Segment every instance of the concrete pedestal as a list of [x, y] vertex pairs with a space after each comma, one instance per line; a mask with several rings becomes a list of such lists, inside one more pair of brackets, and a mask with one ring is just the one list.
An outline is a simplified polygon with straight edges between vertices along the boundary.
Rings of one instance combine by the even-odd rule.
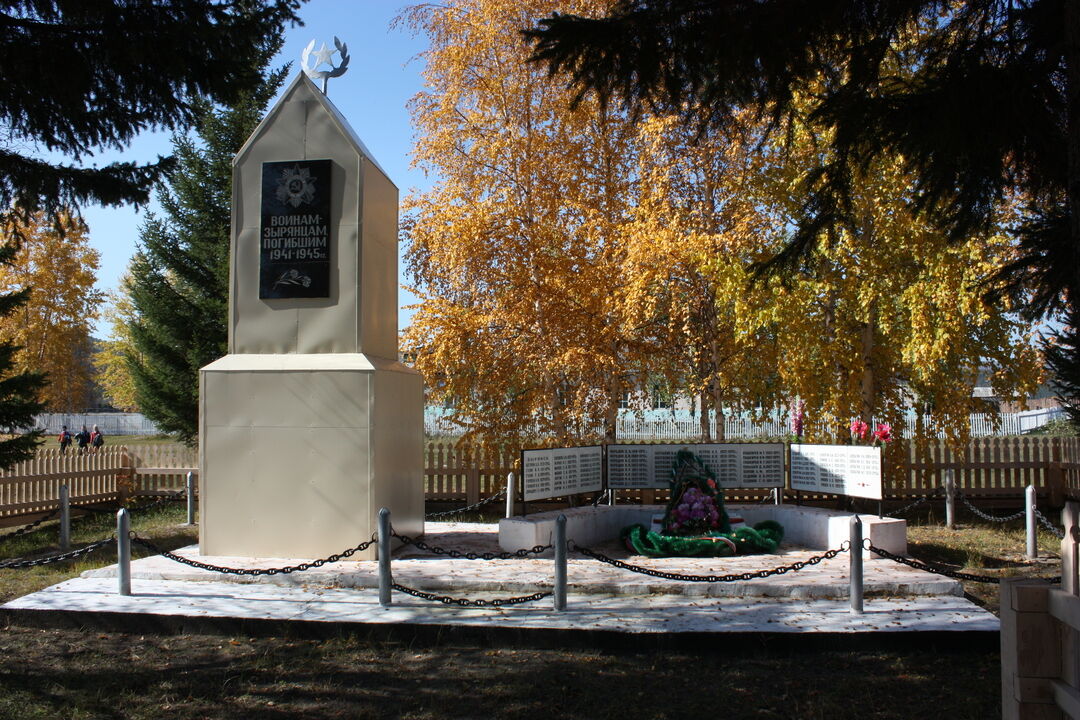
[[[423, 534], [424, 495], [418, 479], [423, 476], [422, 385], [419, 375], [399, 364], [355, 354], [297, 355], [247, 355], [229, 355], [202, 369], [203, 420], [200, 451], [202, 504], [200, 553], [260, 557], [321, 557], [342, 551], [370, 538], [380, 507], [390, 507], [396, 531], [413, 536]], [[356, 559], [373, 559], [372, 548]]]

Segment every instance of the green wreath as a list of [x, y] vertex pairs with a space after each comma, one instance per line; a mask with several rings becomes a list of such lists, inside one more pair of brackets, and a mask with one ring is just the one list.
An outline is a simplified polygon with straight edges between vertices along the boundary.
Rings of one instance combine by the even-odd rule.
[[765, 520], [752, 527], [742, 527], [728, 533], [714, 533], [691, 537], [672, 536], [650, 531], [643, 525], [637, 524], [622, 529], [621, 537], [628, 549], [637, 554], [653, 557], [726, 557], [738, 555], [765, 553], [775, 553], [784, 535], [783, 527], [775, 521]]

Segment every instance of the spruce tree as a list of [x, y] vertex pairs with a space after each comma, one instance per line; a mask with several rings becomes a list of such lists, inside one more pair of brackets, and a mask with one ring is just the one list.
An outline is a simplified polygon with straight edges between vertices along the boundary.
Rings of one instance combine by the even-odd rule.
[[[286, 24], [297, 21], [298, 0], [156, 0], [152, 3], [117, 0], [0, 0], [0, 64], [5, 69], [0, 99], [0, 263], [10, 263], [18, 251], [23, 229], [39, 211], [52, 219], [55, 229], [62, 230], [64, 215], [88, 203], [115, 205], [147, 202], [154, 180], [172, 164], [170, 158], [144, 164], [123, 162], [100, 165], [91, 160], [101, 150], [123, 149], [144, 129], [186, 128], [195, 117], [197, 97], [228, 103], [256, 80], [267, 37], [278, 37]], [[30, 426], [42, 407], [36, 399], [46, 380], [41, 373], [15, 373], [14, 357], [19, 348], [9, 341], [0, 341], [0, 427], [11, 433]], [[0, 469], [31, 456], [41, 434], [33, 432], [0, 442]], [[9, 315], [28, 299], [29, 290], [0, 296], [0, 317]]]
[[[144, 129], [185, 129], [196, 116], [198, 98], [208, 97], [217, 102], [233, 102], [241, 91], [259, 81], [258, 65], [267, 38], [278, 37], [287, 23], [296, 22], [297, 0], [159, 0], [151, 2], [119, 0], [0, 0], [0, 64], [5, 70], [0, 89], [0, 220], [6, 220], [7, 233], [18, 232], [11, 215], [25, 222], [38, 210], [52, 216], [91, 203], [114, 205], [147, 203], [154, 180], [172, 163], [167, 159], [145, 164], [126, 162], [97, 165], [92, 159], [100, 150], [123, 149]], [[43, 157], [38, 148], [67, 158], [59, 161]]]
[[[163, 430], [193, 444], [198, 434], [199, 368], [226, 354], [231, 213], [232, 158], [258, 123], [285, 76], [286, 68], [265, 75], [261, 83], [228, 107], [216, 107], [205, 102], [200, 106], [195, 137], [181, 136], [174, 137], [175, 167], [156, 191], [163, 213], [150, 216], [141, 228], [139, 248], [130, 268], [131, 280], [128, 290], [136, 312], [130, 327], [134, 350], [127, 358], [139, 408]], [[277, 45], [267, 49], [263, 63], [276, 51]]]

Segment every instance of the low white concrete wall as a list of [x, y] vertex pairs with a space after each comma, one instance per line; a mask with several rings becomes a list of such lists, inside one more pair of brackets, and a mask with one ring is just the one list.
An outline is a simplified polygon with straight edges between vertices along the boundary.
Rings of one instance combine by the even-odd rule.
[[[551, 543], [556, 519], [560, 513], [567, 516], [567, 537], [576, 543], [586, 547], [618, 538], [621, 529], [637, 522], [649, 528], [653, 515], [663, 515], [664, 505], [600, 506], [581, 507], [502, 519], [499, 525], [499, 544], [505, 552]], [[784, 527], [784, 544], [822, 550], [837, 548], [850, 537], [850, 513], [822, 508], [782, 504], [727, 505], [728, 515], [742, 517], [749, 527], [768, 519], [774, 520]], [[863, 536], [869, 538], [872, 544], [895, 554], [906, 554], [906, 520], [891, 518], [879, 518], [875, 515], [860, 515], [863, 525]], [[865, 557], [868, 561], [879, 557], [866, 550]]]

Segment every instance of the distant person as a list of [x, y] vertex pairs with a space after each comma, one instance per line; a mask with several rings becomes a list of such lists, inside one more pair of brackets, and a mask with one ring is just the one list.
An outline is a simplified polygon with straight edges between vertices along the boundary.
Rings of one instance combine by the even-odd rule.
[[78, 450], [79, 454], [83, 454], [87, 452], [88, 447], [90, 443], [90, 434], [85, 425], [83, 425], [80, 431], [75, 436], [75, 438], [78, 443]]
[[91, 433], [90, 438], [91, 452], [95, 452], [104, 445], [104, 437], [98, 426], [95, 424]]
[[66, 425], [64, 425], [61, 432], [58, 437], [60, 448], [60, 455], [66, 454], [66, 452], [72, 443], [72, 435], [69, 431]]

